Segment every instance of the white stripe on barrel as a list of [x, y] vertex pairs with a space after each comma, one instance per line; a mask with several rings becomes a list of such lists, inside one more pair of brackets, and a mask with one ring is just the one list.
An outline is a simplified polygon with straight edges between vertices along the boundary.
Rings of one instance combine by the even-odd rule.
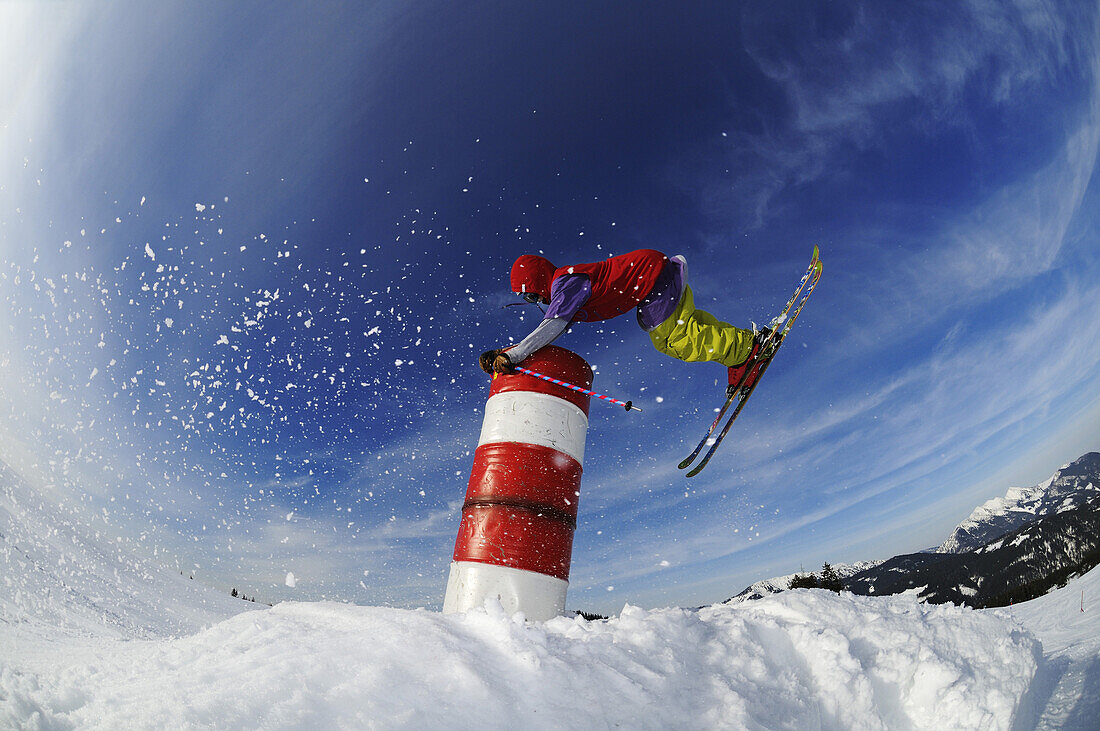
[[530, 391], [514, 391], [495, 394], [488, 400], [478, 445], [503, 442], [516, 442], [534, 444], [548, 447], [569, 455], [579, 463], [583, 464], [584, 451], [588, 419], [582, 410], [570, 402], [554, 396]]
[[545, 621], [561, 614], [564, 609], [568, 586], [567, 581], [536, 572], [477, 562], [455, 561], [451, 566], [443, 609], [444, 613], [459, 613], [484, 604], [485, 598], [497, 599], [509, 616], [521, 611], [527, 619], [534, 621]]

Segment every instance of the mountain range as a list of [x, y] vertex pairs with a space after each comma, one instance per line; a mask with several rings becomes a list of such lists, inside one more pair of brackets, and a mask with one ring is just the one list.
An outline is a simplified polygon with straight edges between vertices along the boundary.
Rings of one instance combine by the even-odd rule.
[[943, 553], [963, 553], [976, 550], [999, 537], [1046, 516], [1073, 509], [1100, 495], [1100, 453], [1094, 452], [1085, 455], [1055, 472], [1047, 481], [1028, 488], [1010, 488], [1004, 497], [993, 498], [976, 508], [967, 519], [961, 522], [936, 551]]
[[[833, 565], [848, 592], [865, 595], [915, 594], [927, 602], [964, 604], [976, 607], [1001, 606], [1037, 597], [1100, 564], [1100, 453], [1091, 452], [1062, 467], [1044, 482], [1028, 488], [1010, 488], [1004, 497], [994, 498], [977, 507], [936, 550], [896, 556], [887, 560]], [[745, 601], [787, 589], [792, 575], [755, 582], [729, 601]]]

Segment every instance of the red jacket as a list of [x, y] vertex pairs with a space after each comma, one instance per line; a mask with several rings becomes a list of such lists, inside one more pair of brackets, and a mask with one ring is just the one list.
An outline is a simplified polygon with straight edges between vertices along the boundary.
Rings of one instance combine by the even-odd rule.
[[589, 277], [592, 295], [573, 319], [581, 321], [601, 321], [621, 315], [639, 305], [652, 289], [667, 259], [663, 253], [650, 249], [641, 249], [593, 263], [580, 264], [554, 269], [553, 264], [541, 256], [525, 255], [518, 258], [511, 270], [512, 290], [517, 293], [534, 292], [549, 301], [554, 280], [564, 275], [581, 274]]

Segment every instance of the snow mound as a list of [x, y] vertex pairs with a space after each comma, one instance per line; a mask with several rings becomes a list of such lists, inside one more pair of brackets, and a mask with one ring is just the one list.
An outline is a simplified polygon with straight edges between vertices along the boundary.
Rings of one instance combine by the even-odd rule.
[[700, 610], [624, 608], [620, 617], [601, 621], [559, 618], [538, 625], [507, 617], [497, 603], [463, 615], [322, 603], [283, 603], [270, 610], [244, 613], [186, 638], [149, 641], [86, 640], [66, 647], [65, 657], [18, 646], [0, 664], [0, 725], [93, 728], [229, 727], [374, 728], [912, 728], [1009, 728], [1037, 669], [1038, 644], [1008, 617], [947, 605], [927, 606], [905, 597], [873, 598], [800, 590], [741, 604], [712, 606]]

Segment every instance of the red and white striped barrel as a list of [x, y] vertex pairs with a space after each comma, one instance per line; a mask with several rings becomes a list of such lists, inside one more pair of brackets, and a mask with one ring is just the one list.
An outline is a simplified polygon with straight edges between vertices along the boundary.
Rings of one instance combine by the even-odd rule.
[[[447, 614], [482, 606], [487, 598], [497, 598], [509, 613], [522, 612], [528, 619], [542, 621], [561, 614], [565, 605], [588, 419], [589, 396], [518, 372], [493, 378], [453, 556], [443, 610]], [[592, 369], [579, 355], [555, 346], [546, 346], [524, 360], [525, 367], [583, 387], [591, 387]]]

